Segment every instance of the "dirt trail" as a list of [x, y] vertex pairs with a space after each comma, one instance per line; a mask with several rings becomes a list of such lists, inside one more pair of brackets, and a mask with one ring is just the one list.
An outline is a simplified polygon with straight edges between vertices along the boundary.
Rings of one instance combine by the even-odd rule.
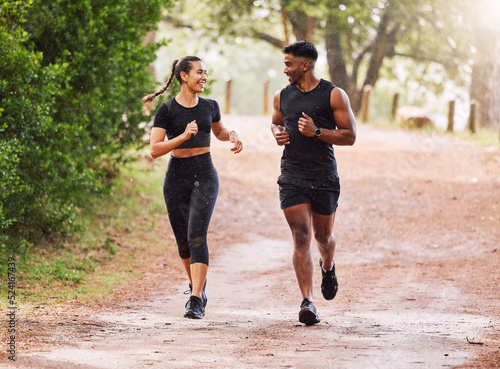
[[[93, 313], [84, 332], [75, 325], [47, 333], [56, 346], [20, 354], [16, 367], [37, 368], [352, 368], [431, 368], [446, 367], [485, 368], [500, 367], [500, 271], [500, 151], [491, 149], [480, 149], [448, 137], [432, 137], [408, 131], [377, 130], [364, 125], [358, 126], [358, 140], [354, 147], [336, 148], [342, 190], [335, 228], [337, 243], [336, 260], [340, 289], [335, 301], [324, 301], [321, 296], [319, 267], [315, 273], [315, 302], [322, 321], [317, 326], [306, 327], [298, 323], [297, 316], [301, 300], [291, 263], [292, 244], [289, 231], [279, 207], [276, 182], [281, 151], [269, 133], [269, 118], [227, 116], [223, 119], [227, 126], [238, 131], [245, 142], [245, 153], [233, 156], [226, 145], [213, 141], [213, 157], [220, 176], [221, 188], [209, 236], [211, 255], [207, 292], [209, 298], [206, 317], [200, 321], [183, 319], [186, 283], [182, 277], [163, 279], [159, 273], [146, 276], [142, 283], [154, 284], [156, 293], [116, 302], [113, 306], [88, 307]], [[315, 260], [320, 256], [313, 248]]]

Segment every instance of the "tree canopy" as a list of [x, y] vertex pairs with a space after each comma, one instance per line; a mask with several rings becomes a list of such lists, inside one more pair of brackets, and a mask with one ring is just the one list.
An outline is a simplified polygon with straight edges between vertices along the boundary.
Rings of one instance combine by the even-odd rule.
[[[326, 50], [330, 79], [348, 93], [355, 111], [359, 110], [362, 89], [366, 85], [375, 86], [388, 60], [412, 59], [406, 78], [413, 78], [438, 93], [442, 91], [444, 78], [452, 80], [458, 85], [465, 86], [469, 83], [473, 62], [474, 39], [470, 31], [471, 23], [469, 7], [473, 5], [471, 0], [460, 0], [451, 2], [446, 0], [298, 0], [196, 0], [197, 8], [202, 7], [207, 11], [196, 14], [188, 11], [194, 7], [194, 0], [187, 0], [178, 4], [177, 11], [163, 18], [175, 25], [185, 27], [199, 27], [215, 37], [226, 34], [229, 38], [242, 37], [251, 37], [262, 40], [278, 48], [297, 40], [307, 39], [323, 46]], [[386, 76], [395, 76], [394, 63], [390, 63], [392, 70], [386, 70]], [[441, 78], [434, 78], [439, 73]]]

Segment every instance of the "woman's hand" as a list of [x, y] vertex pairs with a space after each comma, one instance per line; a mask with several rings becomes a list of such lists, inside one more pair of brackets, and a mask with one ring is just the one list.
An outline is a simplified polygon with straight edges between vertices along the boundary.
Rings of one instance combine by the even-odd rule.
[[196, 120], [191, 121], [193, 122], [188, 123], [185, 130], [183, 134], [184, 135], [184, 139], [187, 140], [198, 133], [198, 127], [196, 123]]
[[233, 148], [231, 148], [231, 152], [232, 150], [234, 154], [236, 154], [242, 151], [243, 147], [243, 144], [239, 138], [238, 134], [234, 131], [231, 131], [229, 134], [229, 141], [234, 144]]

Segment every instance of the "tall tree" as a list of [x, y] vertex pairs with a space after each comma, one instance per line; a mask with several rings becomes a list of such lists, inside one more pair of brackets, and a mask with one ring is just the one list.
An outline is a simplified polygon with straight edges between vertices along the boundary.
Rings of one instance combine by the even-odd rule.
[[[330, 77], [333, 82], [347, 91], [354, 110], [359, 111], [361, 92], [364, 86], [369, 84], [373, 86], [377, 83], [385, 59], [396, 56], [412, 58], [420, 62], [441, 64], [445, 73], [455, 74], [463, 57], [463, 52], [458, 50], [457, 43], [454, 39], [457, 31], [453, 17], [455, 13], [453, 3], [445, 0], [268, 0], [198, 0], [206, 5], [207, 13], [203, 13], [204, 19], [199, 19], [200, 23], [209, 28], [231, 36], [251, 36], [265, 41], [280, 48], [288, 42], [288, 26], [297, 40], [306, 39], [325, 44]], [[365, 74], [363, 78], [358, 75], [362, 70]], [[176, 17], [170, 16], [170, 21]]]
[[468, 5], [467, 17], [471, 26], [475, 51], [473, 58], [472, 74], [471, 78], [470, 95], [471, 99], [478, 102], [477, 116], [479, 125], [487, 127], [498, 127], [500, 123], [500, 2], [496, 2], [481, 0]]

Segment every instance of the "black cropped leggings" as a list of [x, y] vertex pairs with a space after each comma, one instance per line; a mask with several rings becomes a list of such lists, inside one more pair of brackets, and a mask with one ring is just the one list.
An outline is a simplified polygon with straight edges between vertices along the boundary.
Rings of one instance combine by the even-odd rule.
[[186, 158], [179, 158], [171, 157], [166, 171], [163, 190], [169, 218], [176, 240], [180, 257], [184, 259], [191, 258], [190, 263], [200, 263], [209, 264], [209, 256], [207, 242], [207, 236], [208, 228], [218, 194], [219, 184], [218, 175], [209, 153], [199, 155]]

